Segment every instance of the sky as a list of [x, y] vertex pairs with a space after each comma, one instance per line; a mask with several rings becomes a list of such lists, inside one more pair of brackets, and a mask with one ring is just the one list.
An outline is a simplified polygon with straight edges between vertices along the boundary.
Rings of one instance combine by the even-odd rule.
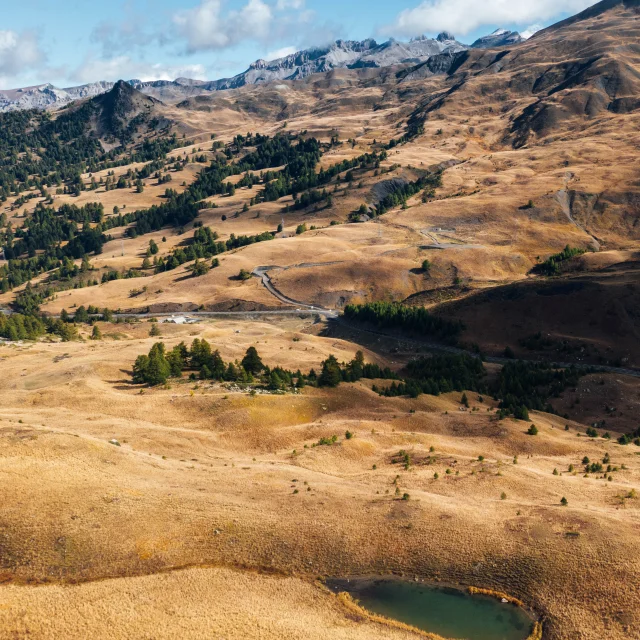
[[435, 36], [446, 29], [460, 41], [468, 43], [499, 28], [516, 30], [526, 35], [595, 4], [593, 0], [112, 0], [105, 2], [90, 0], [6, 0], [0, 14], [0, 90], [49, 83], [62, 88], [102, 80], [132, 79], [151, 80], [184, 77], [213, 80], [234, 75], [245, 70], [252, 61], [261, 58], [269, 60], [306, 48], [325, 45], [339, 38], [357, 40], [373, 37], [379, 42], [394, 38], [404, 41], [420, 35]]

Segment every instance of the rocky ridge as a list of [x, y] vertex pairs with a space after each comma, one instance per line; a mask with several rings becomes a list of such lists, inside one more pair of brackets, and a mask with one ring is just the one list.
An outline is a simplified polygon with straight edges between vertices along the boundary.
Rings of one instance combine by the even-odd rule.
[[[414, 65], [424, 63], [437, 56], [450, 57], [454, 54], [474, 48], [487, 48], [511, 46], [524, 41], [518, 33], [503, 30], [499, 30], [478, 40], [469, 46], [460, 42], [450, 33], [442, 32], [435, 39], [421, 36], [406, 42], [391, 40], [379, 44], [373, 39], [358, 41], [339, 40], [329, 46], [306, 49], [271, 61], [257, 60], [244, 72], [233, 77], [210, 81], [203, 81], [184, 78], [172, 80], [143, 81], [134, 79], [127, 82], [136, 89], [165, 102], [171, 102], [222, 90], [234, 89], [249, 85], [260, 84], [281, 80], [300, 80], [317, 73], [324, 73], [341, 68], [380, 68], [398, 65]], [[59, 109], [77, 100], [94, 97], [109, 92], [116, 84], [108, 81], [98, 81], [76, 87], [60, 88], [47, 84], [9, 90], [0, 90], [0, 112], [30, 109]]]

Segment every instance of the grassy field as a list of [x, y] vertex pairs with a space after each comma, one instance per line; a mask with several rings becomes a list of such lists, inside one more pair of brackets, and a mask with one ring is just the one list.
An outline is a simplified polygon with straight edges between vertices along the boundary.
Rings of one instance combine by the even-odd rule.
[[[638, 630], [632, 585], [640, 573], [634, 552], [640, 503], [630, 495], [639, 488], [640, 462], [633, 446], [622, 447], [613, 440], [587, 438], [584, 425], [543, 414], [531, 414], [540, 435], [527, 436], [528, 423], [496, 419], [493, 401], [470, 395], [471, 411], [460, 411], [460, 394], [384, 399], [371, 392], [368, 381], [331, 390], [305, 389], [301, 395], [250, 395], [207, 383], [171, 383], [170, 388], [146, 390], [131, 384], [130, 367], [136, 356], [150, 349], [149, 323], [102, 326], [103, 341], [1, 345], [0, 434], [2, 438], [4, 585], [0, 590], [2, 628], [39, 637], [80, 637], [82, 628], [105, 637], [180, 633], [193, 639], [206, 632], [236, 637], [257, 624], [266, 637], [312, 637], [318, 624], [339, 638], [407, 636], [351, 620], [329, 596], [312, 585], [318, 576], [394, 573], [499, 590], [517, 597], [546, 617], [549, 637], [566, 637], [567, 629], [583, 638], [631, 638]], [[241, 357], [248, 346], [255, 345], [267, 364], [310, 369], [332, 352], [344, 361], [353, 357], [357, 343], [322, 336], [312, 320], [284, 319], [267, 322], [215, 321], [189, 327], [161, 325], [162, 338], [169, 346], [200, 335], [220, 349], [225, 360]], [[594, 474], [583, 478], [582, 459], [600, 460], [607, 452], [617, 469], [610, 482]], [[404, 356], [382, 342], [365, 351], [368, 360], [399, 367]], [[232, 568], [269, 571], [296, 579], [228, 572]], [[332, 446], [311, 447], [318, 439], [336, 434], [339, 442]], [[410, 454], [409, 468], [392, 462], [400, 449]]]

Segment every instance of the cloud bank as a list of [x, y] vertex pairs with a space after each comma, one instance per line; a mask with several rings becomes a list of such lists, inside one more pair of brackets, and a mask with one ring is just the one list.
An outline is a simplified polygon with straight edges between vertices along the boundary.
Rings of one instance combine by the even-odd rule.
[[40, 46], [38, 35], [33, 31], [25, 31], [21, 33], [11, 30], [0, 30], [0, 81], [4, 82], [8, 79], [43, 66], [45, 56]]
[[100, 80], [138, 79], [143, 81], [166, 80], [173, 80], [179, 77], [188, 77], [194, 79], [206, 79], [205, 66], [198, 64], [174, 65], [166, 65], [133, 60], [128, 56], [123, 55], [108, 59], [93, 58], [89, 57], [72, 73], [72, 78], [75, 82], [88, 83]]
[[226, 49], [247, 40], [265, 42], [279, 36], [283, 25], [297, 17], [290, 13], [304, 10], [304, 0], [278, 0], [276, 4], [269, 4], [261, 0], [249, 0], [240, 10], [226, 10], [224, 0], [202, 0], [200, 4], [192, 9], [177, 12], [173, 17], [173, 22], [179, 36], [185, 41], [187, 53]]
[[402, 36], [414, 36], [425, 32], [432, 33], [446, 30], [458, 35], [465, 35], [483, 26], [501, 24], [529, 25], [551, 19], [561, 13], [575, 14], [594, 4], [594, 0], [485, 0], [481, 3], [477, 0], [426, 0], [414, 8], [401, 11], [393, 24], [384, 27], [380, 33]]

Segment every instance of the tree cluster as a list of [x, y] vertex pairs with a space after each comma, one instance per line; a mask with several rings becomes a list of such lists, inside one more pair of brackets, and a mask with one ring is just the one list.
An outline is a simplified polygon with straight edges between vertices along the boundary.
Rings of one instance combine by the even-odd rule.
[[13, 314], [9, 316], [0, 314], [0, 337], [13, 341], [26, 340], [34, 340], [46, 334], [57, 335], [64, 341], [68, 341], [77, 337], [77, 333], [74, 327], [70, 327], [60, 320], [32, 315]]
[[187, 262], [203, 259], [208, 259], [230, 250], [256, 243], [274, 239], [275, 234], [268, 232], [252, 236], [235, 236], [233, 233], [227, 241], [220, 241], [217, 232], [213, 231], [208, 227], [201, 227], [196, 229], [191, 243], [185, 247], [176, 248], [167, 259], [159, 258], [156, 262], [156, 273], [172, 270]]
[[533, 268], [533, 272], [548, 276], [560, 275], [562, 264], [577, 256], [585, 254], [585, 249], [573, 248], [567, 245], [563, 251], [548, 258], [542, 263]]
[[152, 385], [164, 384], [170, 378], [180, 378], [185, 371], [190, 372], [193, 379], [248, 383], [260, 382], [270, 390], [284, 390], [288, 388], [301, 388], [307, 381], [302, 373], [288, 371], [279, 367], [272, 369], [264, 365], [255, 347], [249, 347], [243, 359], [239, 362], [224, 362], [218, 350], [214, 350], [206, 340], [195, 339], [190, 348], [181, 343], [168, 352], [163, 342], [156, 343], [151, 349], [148, 355], [140, 355], [133, 366], [133, 382]]
[[348, 363], [341, 365], [335, 357], [331, 355], [322, 363], [322, 367], [320, 375], [317, 379], [318, 386], [325, 387], [336, 387], [342, 382], [356, 382], [362, 379], [397, 379], [397, 376], [387, 367], [382, 369], [378, 364], [365, 363], [363, 352], [358, 350], [354, 359]]
[[381, 395], [389, 397], [402, 396], [407, 396], [415, 398], [422, 394], [437, 395], [454, 391], [472, 390], [483, 393], [486, 389], [484, 378], [486, 374], [481, 360], [465, 354], [460, 355], [447, 355], [427, 357], [421, 357], [410, 362], [407, 366], [407, 378], [399, 383], [394, 383], [383, 389], [374, 388]]
[[589, 371], [572, 367], [568, 369], [558, 368], [548, 363], [534, 363], [519, 361], [507, 362], [502, 368], [498, 379], [493, 390], [495, 396], [501, 400], [500, 407], [504, 415], [512, 414], [521, 419], [528, 419], [528, 410], [535, 410], [553, 413], [553, 408], [549, 402], [550, 398], [559, 397], [564, 390], [570, 387], [575, 387], [582, 376], [586, 375]]
[[368, 323], [380, 328], [391, 328], [437, 338], [449, 343], [455, 343], [464, 327], [461, 322], [447, 319], [432, 315], [425, 308], [408, 306], [397, 303], [383, 302], [374, 302], [358, 305], [347, 305], [344, 310], [344, 317], [349, 320]]

